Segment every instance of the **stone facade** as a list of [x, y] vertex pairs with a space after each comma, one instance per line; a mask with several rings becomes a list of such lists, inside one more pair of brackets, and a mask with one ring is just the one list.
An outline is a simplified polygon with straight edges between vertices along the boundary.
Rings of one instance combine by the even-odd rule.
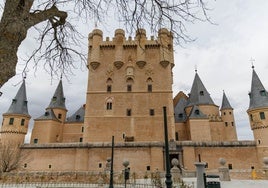
[[[1, 131], [1, 142], [22, 144], [21, 149], [25, 157], [22, 162], [22, 170], [29, 172], [37, 171], [60, 172], [80, 172], [91, 171], [95, 173], [107, 171], [107, 159], [111, 157], [111, 145], [112, 135], [115, 139], [115, 151], [114, 170], [119, 172], [124, 168], [122, 162], [128, 159], [131, 172], [135, 172], [141, 177], [149, 172], [165, 171], [163, 106], [167, 106], [167, 121], [170, 144], [170, 160], [177, 158], [183, 174], [191, 174], [195, 169], [194, 162], [207, 162], [207, 171], [212, 171], [219, 168], [218, 158], [224, 158], [232, 176], [235, 171], [245, 171], [247, 176], [252, 166], [260, 170], [263, 166], [263, 158], [268, 156], [268, 136], [266, 132], [268, 119], [264, 117], [268, 111], [268, 105], [260, 106], [253, 86], [250, 107], [248, 111], [251, 126], [256, 141], [238, 141], [237, 137], [235, 119], [233, 110], [224, 92], [221, 108], [213, 102], [199, 76], [196, 72], [190, 95], [179, 92], [173, 100], [172, 93], [172, 70], [174, 64], [172, 33], [165, 29], [161, 29], [156, 39], [152, 37], [148, 40], [144, 29], [138, 30], [134, 38], [126, 38], [124, 30], [118, 29], [112, 39], [103, 39], [102, 31], [96, 29], [89, 34], [88, 79], [88, 87], [86, 93], [86, 104], [81, 106], [75, 113], [67, 118], [67, 110], [61, 80], [50, 102], [43, 115], [35, 119], [30, 144], [23, 144], [23, 140], [28, 128], [30, 116], [28, 112], [25, 85], [24, 81], [7, 113], [3, 114], [3, 121]], [[258, 93], [262, 96], [268, 94], [264, 88]], [[258, 80], [253, 69], [253, 80]]]

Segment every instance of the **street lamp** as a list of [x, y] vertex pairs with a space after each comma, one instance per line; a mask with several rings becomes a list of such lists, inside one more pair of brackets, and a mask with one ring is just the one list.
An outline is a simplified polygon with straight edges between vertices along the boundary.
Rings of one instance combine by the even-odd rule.
[[129, 178], [130, 170], [128, 169], [129, 161], [125, 160], [123, 163], [124, 168], [125, 166], [124, 172], [124, 176], [125, 188], [126, 188], [126, 183]]
[[113, 166], [114, 152], [114, 136], [112, 136], [112, 146], [111, 161], [110, 176], [110, 181], [109, 188], [113, 188]]
[[164, 123], [164, 128], [165, 144], [165, 156], [166, 160], [165, 158], [166, 164], [166, 181], [165, 179], [166, 187], [168, 188], [172, 188], [172, 180], [171, 178], [172, 176], [170, 172], [170, 168], [169, 153], [169, 149], [168, 136], [167, 121], [166, 106], [163, 107]]

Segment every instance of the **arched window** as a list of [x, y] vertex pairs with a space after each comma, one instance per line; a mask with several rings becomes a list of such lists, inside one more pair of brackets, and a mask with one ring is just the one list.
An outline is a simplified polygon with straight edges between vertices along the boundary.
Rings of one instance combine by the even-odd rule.
[[112, 110], [113, 106], [113, 102], [112, 98], [108, 98], [106, 101], [106, 110]]
[[152, 92], [152, 82], [153, 82], [151, 77], [150, 77], [146, 80], [147, 84], [147, 90], [148, 92]]
[[112, 90], [112, 84], [113, 82], [111, 78], [108, 78], [106, 82], [107, 86], [107, 92], [111, 92]]
[[127, 83], [127, 91], [130, 92], [132, 91], [132, 86], [134, 82], [134, 80], [132, 78], [128, 77], [126, 81]]

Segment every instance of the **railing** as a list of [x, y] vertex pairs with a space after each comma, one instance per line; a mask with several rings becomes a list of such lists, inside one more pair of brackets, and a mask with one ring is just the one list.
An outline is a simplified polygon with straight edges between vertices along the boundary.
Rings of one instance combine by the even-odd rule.
[[[37, 183], [39, 182], [35, 182], [33, 183], [24, 183], [14, 184], [16, 183], [11, 184], [5, 183], [0, 185], [1, 188], [108, 188], [109, 186], [109, 184], [97, 184], [79, 183], [57, 183], [43, 182]], [[150, 184], [127, 184], [126, 183], [126, 188], [158, 188], [154, 185]], [[114, 184], [114, 187], [117, 188], [124, 188], [125, 186], [124, 184]]]

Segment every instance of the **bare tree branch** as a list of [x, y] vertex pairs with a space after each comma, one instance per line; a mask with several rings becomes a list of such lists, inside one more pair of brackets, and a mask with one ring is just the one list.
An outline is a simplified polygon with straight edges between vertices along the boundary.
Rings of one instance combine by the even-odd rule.
[[[152, 34], [156, 34], [160, 28], [168, 28], [173, 34], [175, 44], [180, 44], [193, 40], [187, 33], [186, 28], [186, 23], [193, 23], [196, 21], [210, 21], [207, 11], [208, 11], [207, 4], [204, 0], [136, 0], [132, 1], [118, 0], [4, 0], [3, 12], [0, 23], [0, 66], [4, 67], [0, 72], [0, 88], [10, 78], [15, 74], [16, 67], [18, 59], [17, 54], [18, 49], [22, 41], [26, 38], [29, 28], [34, 27], [39, 32], [38, 46], [26, 62], [26, 66], [30, 61], [34, 61], [36, 66], [38, 62], [45, 61], [44, 68], [52, 75], [72, 73], [72, 69], [76, 67], [74, 63], [79, 62], [86, 63], [86, 55], [82, 53], [79, 44], [81, 44], [81, 36], [74, 27], [74, 23], [70, 23], [72, 15], [78, 20], [88, 20], [92, 22], [97, 21], [101, 23], [105, 17], [115, 17], [119, 22], [123, 23], [126, 31], [130, 35], [139, 29], [144, 28], [150, 28]], [[23, 70], [26, 71], [27, 67]]]

